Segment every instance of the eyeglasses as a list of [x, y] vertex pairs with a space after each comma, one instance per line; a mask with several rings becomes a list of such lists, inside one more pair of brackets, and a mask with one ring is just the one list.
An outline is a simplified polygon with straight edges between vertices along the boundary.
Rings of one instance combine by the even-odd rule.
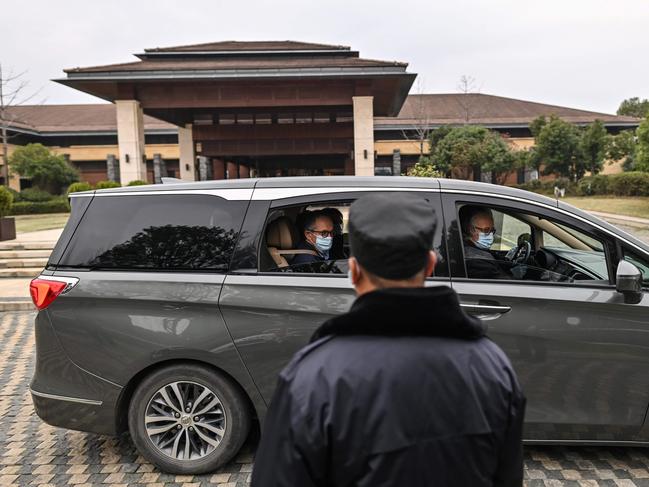
[[496, 228], [494, 227], [479, 227], [474, 225], [473, 228], [478, 231], [487, 234], [496, 234]]
[[333, 237], [334, 235], [334, 231], [326, 231], [328, 230], [320, 231], [316, 231], [311, 229], [307, 229], [308, 232], [312, 233], [324, 238], [329, 237]]

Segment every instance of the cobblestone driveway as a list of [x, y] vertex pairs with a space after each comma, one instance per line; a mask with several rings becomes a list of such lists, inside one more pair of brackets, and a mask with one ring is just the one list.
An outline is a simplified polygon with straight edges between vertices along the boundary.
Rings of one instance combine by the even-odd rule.
[[[249, 485], [254, 445], [246, 446], [241, 454], [230, 465], [218, 472], [202, 476], [178, 476], [161, 474], [136, 453], [128, 436], [114, 438], [53, 428], [41, 422], [33, 411], [28, 385], [32, 374], [34, 354], [33, 313], [0, 313], [0, 384], [0, 486], [19, 485], [46, 486], [82, 485], [143, 486], [221, 486], [236, 487]], [[619, 448], [580, 448], [537, 447], [526, 449], [525, 467], [525, 486], [649, 486], [649, 449]]]

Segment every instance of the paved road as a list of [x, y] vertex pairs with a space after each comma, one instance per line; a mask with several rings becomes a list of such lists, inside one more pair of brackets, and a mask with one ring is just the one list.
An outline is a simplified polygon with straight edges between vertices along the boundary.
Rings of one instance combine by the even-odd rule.
[[[27, 388], [33, 371], [34, 347], [33, 312], [0, 313], [0, 385], [0, 486], [93, 485], [174, 487], [179, 486], [216, 486], [239, 487], [248, 485], [252, 466], [254, 444], [247, 445], [242, 453], [229, 465], [220, 471], [204, 476], [177, 476], [161, 474], [136, 453], [128, 436], [115, 438], [58, 429], [42, 423], [34, 413]], [[526, 449], [525, 462], [525, 486], [649, 486], [649, 449], [619, 448], [578, 448], [536, 447]]]

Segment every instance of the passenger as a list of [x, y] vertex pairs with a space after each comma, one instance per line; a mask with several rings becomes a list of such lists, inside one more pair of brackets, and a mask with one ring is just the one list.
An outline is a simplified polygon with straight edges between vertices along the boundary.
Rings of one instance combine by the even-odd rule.
[[308, 212], [304, 217], [303, 222], [304, 227], [303, 232], [303, 238], [297, 246], [297, 249], [304, 250], [311, 250], [317, 252], [314, 254], [297, 254], [290, 264], [295, 265], [330, 260], [330, 251], [332, 246], [334, 233], [334, 223], [331, 217], [327, 214], [321, 211]]
[[487, 208], [476, 206], [466, 206], [461, 209], [460, 215], [464, 246], [464, 253], [467, 272], [467, 277], [472, 278], [497, 279], [512, 279], [509, 275], [503, 270], [490, 250], [493, 244], [496, 231], [492, 212]]

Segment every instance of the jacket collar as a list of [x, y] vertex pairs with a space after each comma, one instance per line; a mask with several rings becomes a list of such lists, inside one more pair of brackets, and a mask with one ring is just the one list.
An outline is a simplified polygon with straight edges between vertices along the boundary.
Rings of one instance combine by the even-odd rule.
[[363, 295], [356, 299], [349, 312], [326, 321], [313, 334], [311, 342], [330, 335], [414, 336], [447, 337], [470, 340], [480, 338], [486, 334], [486, 328], [480, 320], [466, 314], [459, 305], [457, 294], [448, 286], [436, 286], [423, 288], [394, 288], [378, 290]]

